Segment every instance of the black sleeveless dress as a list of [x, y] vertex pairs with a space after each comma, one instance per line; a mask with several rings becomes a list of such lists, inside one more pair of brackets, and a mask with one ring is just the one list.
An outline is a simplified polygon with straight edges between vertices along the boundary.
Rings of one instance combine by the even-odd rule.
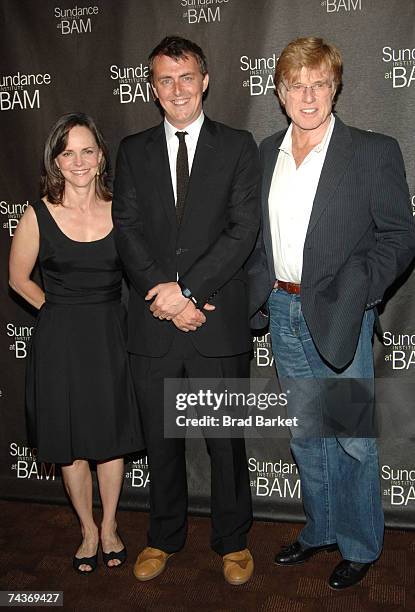
[[62, 463], [70, 463], [75, 459], [105, 460], [140, 450], [144, 445], [126, 348], [125, 331], [126, 312], [121, 302], [122, 267], [116, 249], [112, 230], [105, 238], [90, 242], [78, 242], [67, 237], [59, 228], [43, 201], [33, 203], [40, 232], [39, 262], [44, 284], [46, 301], [39, 312], [29, 350], [26, 374], [26, 409], [30, 441], [38, 448], [38, 461]]

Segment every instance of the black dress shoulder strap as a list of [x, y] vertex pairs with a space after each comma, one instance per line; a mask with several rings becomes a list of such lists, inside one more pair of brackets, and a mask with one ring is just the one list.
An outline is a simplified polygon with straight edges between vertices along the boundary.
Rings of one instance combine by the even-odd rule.
[[36, 214], [37, 217], [39, 213], [42, 206], [45, 206], [44, 202], [42, 200], [39, 200], [32, 202], [31, 205], [34, 210]]
[[34, 210], [37, 218], [39, 229], [40, 235], [43, 236], [52, 232], [53, 236], [57, 234], [57, 229], [56, 224], [52, 216], [43, 200], [38, 200], [31, 204]]

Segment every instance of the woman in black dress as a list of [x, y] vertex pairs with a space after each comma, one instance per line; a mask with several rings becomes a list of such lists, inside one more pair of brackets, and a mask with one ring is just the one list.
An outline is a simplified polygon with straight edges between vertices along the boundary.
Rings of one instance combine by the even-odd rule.
[[[122, 455], [139, 450], [143, 444], [125, 344], [125, 312], [121, 300], [122, 269], [114, 243], [111, 214], [111, 194], [107, 185], [109, 164], [107, 149], [101, 134], [90, 117], [81, 113], [71, 113], [60, 118], [51, 130], [45, 146], [42, 182], [42, 199], [27, 208], [14, 235], [10, 259], [10, 286], [39, 311], [28, 357], [26, 377], [26, 401], [29, 434], [38, 450], [38, 461], [61, 463], [64, 484], [79, 519], [83, 538], [73, 560], [74, 569], [87, 574], [96, 568], [98, 547], [101, 542], [104, 562], [110, 568], [125, 562], [126, 550], [118, 534], [115, 515], [124, 475]], [[103, 511], [100, 533], [94, 521], [92, 509], [92, 481], [89, 460], [97, 461], [97, 474]], [[31, 280], [31, 274], [37, 259], [42, 273], [44, 289]]]

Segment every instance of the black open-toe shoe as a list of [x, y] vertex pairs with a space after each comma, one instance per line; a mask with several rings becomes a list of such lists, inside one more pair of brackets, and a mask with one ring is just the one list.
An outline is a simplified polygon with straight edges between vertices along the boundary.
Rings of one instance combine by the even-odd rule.
[[[127, 556], [127, 552], [125, 546], [121, 551], [117, 552], [112, 551], [108, 553], [102, 552], [103, 561], [106, 566], [110, 569], [117, 568], [115, 567], [120, 567], [126, 560]], [[109, 560], [117, 560], [119, 561], [118, 565], [108, 565]]]
[[[83, 575], [87, 575], [92, 573], [96, 569], [97, 565], [98, 557], [98, 549], [97, 552], [94, 556], [90, 557], [78, 558], [74, 555], [73, 562], [73, 568], [79, 573]], [[80, 570], [80, 566], [85, 564], [90, 566], [92, 570]]]

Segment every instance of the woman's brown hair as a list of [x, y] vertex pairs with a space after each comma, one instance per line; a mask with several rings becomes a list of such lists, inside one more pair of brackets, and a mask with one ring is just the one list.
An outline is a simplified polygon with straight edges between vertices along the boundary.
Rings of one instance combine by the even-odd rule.
[[62, 204], [65, 186], [64, 178], [59, 170], [55, 161], [59, 154], [65, 150], [67, 143], [69, 131], [76, 126], [83, 126], [89, 129], [93, 135], [102, 155], [99, 165], [95, 186], [97, 198], [108, 201], [113, 197], [109, 186], [110, 172], [110, 166], [108, 149], [102, 134], [91, 117], [84, 113], [78, 112], [66, 114], [60, 117], [52, 128], [46, 141], [44, 150], [42, 176], [41, 177], [41, 197], [46, 196], [49, 202], [53, 204]]

